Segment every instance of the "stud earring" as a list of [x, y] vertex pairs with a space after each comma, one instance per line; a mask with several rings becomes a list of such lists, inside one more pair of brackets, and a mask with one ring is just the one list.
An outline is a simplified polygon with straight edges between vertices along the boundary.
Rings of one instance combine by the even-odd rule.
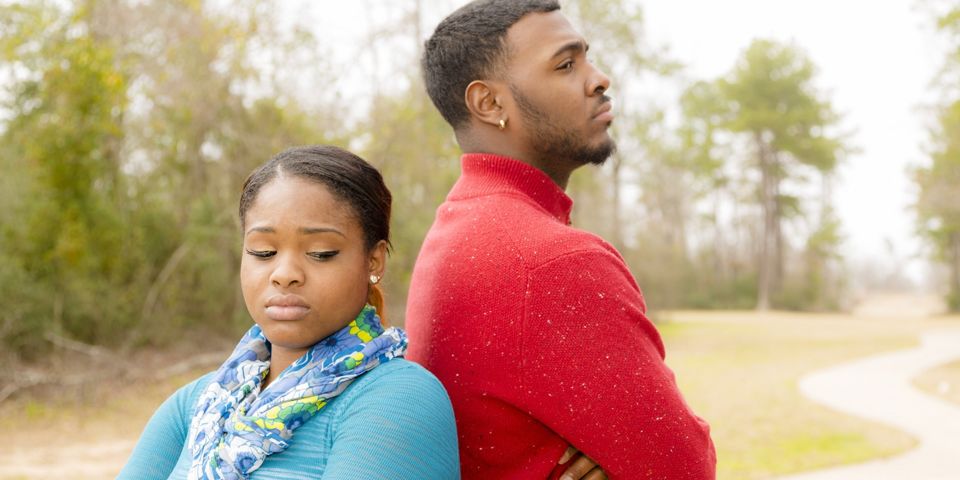
[[376, 275], [370, 275], [369, 279], [371, 284], [376, 285], [380, 281], [380, 277]]
[[503, 119], [500, 119], [499, 122], [499, 128], [501, 131], [505, 129], [506, 128], [507, 120]]

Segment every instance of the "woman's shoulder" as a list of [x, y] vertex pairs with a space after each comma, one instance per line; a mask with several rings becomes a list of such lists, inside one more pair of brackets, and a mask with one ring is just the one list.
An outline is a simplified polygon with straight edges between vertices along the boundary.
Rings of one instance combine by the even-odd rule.
[[193, 408], [201, 394], [210, 382], [216, 372], [212, 371], [197, 378], [181, 387], [168, 397], [165, 403], [172, 403], [171, 407], [182, 416], [188, 417], [192, 415]]
[[430, 432], [436, 437], [455, 437], [454, 415], [449, 398], [440, 382], [429, 372], [419, 365], [401, 358], [394, 358], [361, 375], [332, 403], [330, 422], [335, 429], [350, 429], [360, 425], [383, 425], [383, 419], [389, 419], [398, 430], [394, 432], [382, 431], [378, 434], [389, 436], [409, 437], [414, 432]]
[[[324, 475], [333, 478], [458, 478], [459, 468], [456, 429], [452, 408], [446, 393], [434, 376], [418, 365], [396, 357], [380, 365], [357, 378], [335, 401], [328, 425], [329, 437], [333, 443]], [[308, 428], [315, 419], [302, 427]]]
[[394, 393], [400, 395], [407, 393], [414, 393], [420, 396], [425, 395], [432, 395], [449, 402], [446, 392], [437, 378], [427, 370], [414, 362], [401, 358], [394, 358], [380, 365], [357, 378], [347, 392], [352, 396], [359, 395], [371, 390], [375, 390], [385, 393]]
[[204, 374], [185, 385], [180, 388], [174, 395], [181, 395], [195, 399], [199, 396], [210, 383], [217, 372], [215, 371], [211, 371]]
[[337, 398], [332, 412], [334, 417], [342, 420], [348, 417], [371, 415], [376, 416], [384, 414], [434, 419], [442, 423], [446, 423], [448, 418], [452, 419], [452, 407], [446, 391], [440, 382], [428, 371], [416, 363], [400, 358], [394, 358], [361, 375]]

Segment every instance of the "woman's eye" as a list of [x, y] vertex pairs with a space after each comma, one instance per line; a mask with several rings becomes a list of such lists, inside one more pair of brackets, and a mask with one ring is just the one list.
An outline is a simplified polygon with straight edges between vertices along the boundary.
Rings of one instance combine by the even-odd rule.
[[246, 253], [252, 256], [260, 258], [268, 258], [274, 256], [276, 253], [276, 251], [262, 250], [262, 251], [247, 249]]
[[557, 67], [557, 70], [571, 70], [574, 64], [573, 60], [569, 60]]
[[335, 250], [330, 251], [308, 252], [309, 256], [317, 260], [327, 260], [339, 254], [339, 251]]

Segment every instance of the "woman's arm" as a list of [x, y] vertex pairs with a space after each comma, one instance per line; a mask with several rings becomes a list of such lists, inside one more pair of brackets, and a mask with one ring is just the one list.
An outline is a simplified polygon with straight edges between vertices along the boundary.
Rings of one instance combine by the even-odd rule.
[[456, 431], [453, 413], [448, 396], [439, 382], [423, 368], [408, 362], [369, 383], [356, 386], [363, 389], [353, 393], [337, 427], [323, 479], [361, 478], [368, 479], [459, 479], [459, 462]]
[[194, 403], [197, 397], [207, 383], [209, 374], [179, 389], [168, 398], [157, 410], [149, 421], [126, 464], [118, 476], [118, 480], [134, 480], [167, 479], [176, 465], [185, 445]]

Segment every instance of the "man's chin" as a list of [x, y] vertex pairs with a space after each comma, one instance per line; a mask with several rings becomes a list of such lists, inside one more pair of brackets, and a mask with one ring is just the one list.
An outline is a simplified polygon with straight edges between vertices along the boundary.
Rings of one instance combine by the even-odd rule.
[[598, 165], [599, 166], [604, 164], [616, 151], [616, 144], [613, 139], [608, 136], [601, 142], [585, 152], [582, 158], [584, 164]]

